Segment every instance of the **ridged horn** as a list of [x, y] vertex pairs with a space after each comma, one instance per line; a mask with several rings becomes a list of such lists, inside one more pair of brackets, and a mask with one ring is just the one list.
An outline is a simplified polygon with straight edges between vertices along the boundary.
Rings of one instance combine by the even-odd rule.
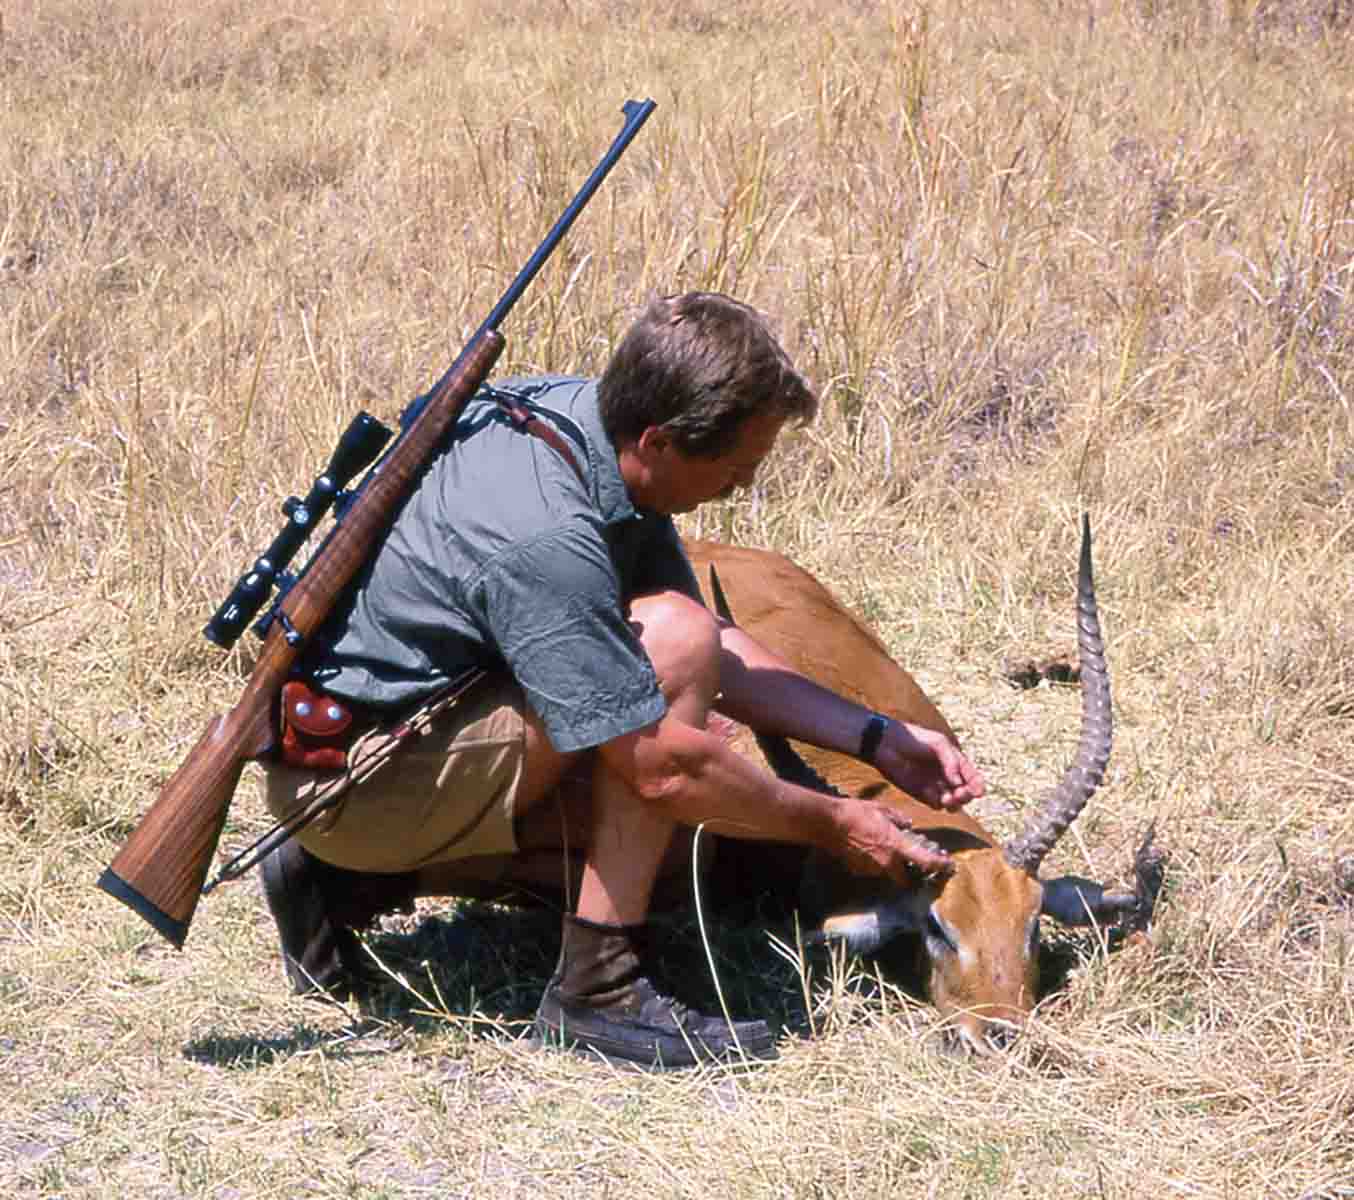
[[1112, 746], [1112, 719], [1110, 683], [1093, 584], [1089, 519], [1084, 513], [1077, 592], [1077, 630], [1082, 702], [1082, 726], [1077, 756], [1056, 788], [1047, 796], [1021, 833], [1006, 843], [1003, 855], [1011, 865], [1035, 876], [1043, 859], [1079, 815], [1103, 779]]

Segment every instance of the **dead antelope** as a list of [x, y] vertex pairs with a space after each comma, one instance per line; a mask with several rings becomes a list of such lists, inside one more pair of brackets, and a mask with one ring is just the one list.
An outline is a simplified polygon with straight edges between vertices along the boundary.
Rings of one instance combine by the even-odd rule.
[[[895, 883], [854, 878], [818, 851], [805, 854], [801, 901], [807, 915], [821, 922], [821, 935], [861, 954], [872, 953], [898, 934], [917, 934], [922, 979], [930, 999], [965, 1046], [981, 1054], [1001, 1046], [1032, 1009], [1036, 997], [1040, 916], [1045, 915], [1072, 926], [1112, 920], [1139, 902], [1134, 894], [1109, 894], [1096, 882], [1072, 876], [1041, 880], [1038, 873], [1043, 859], [1075, 820], [1102, 779], [1111, 748], [1110, 688], [1092, 581], [1089, 528], [1084, 525], [1077, 594], [1082, 730], [1075, 761], [1033, 814], [1024, 830], [1003, 845], [970, 814], [935, 811], [885, 782], [873, 769], [851, 758], [805, 747], [809, 769], [783, 739], [759, 739], [764, 755], [780, 774], [809, 783], [815, 774], [842, 793], [883, 799], [905, 814], [915, 828], [954, 856], [952, 876], [901, 890]], [[807, 676], [884, 714], [954, 735], [952, 729], [908, 673], [891, 658], [877, 638], [839, 604], [816, 579], [779, 554], [690, 541], [686, 547], [704, 587], [714, 566], [737, 623]]]

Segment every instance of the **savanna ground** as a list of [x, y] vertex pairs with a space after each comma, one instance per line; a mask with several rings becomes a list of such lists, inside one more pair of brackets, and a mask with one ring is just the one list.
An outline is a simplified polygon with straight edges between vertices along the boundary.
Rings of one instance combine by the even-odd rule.
[[[0, 8], [0, 1182], [4, 1195], [56, 1197], [507, 1196], [1354, 1197], [1354, 306], [1354, 15], [1345, 0], [937, 0], [930, 4], [820, 3], [320, 3], [22, 0]], [[1077, 697], [1066, 688], [1012, 689], [1007, 664], [1070, 645], [1077, 514], [1091, 512], [1119, 723], [1111, 776], [1053, 865], [1123, 883], [1148, 825], [1171, 858], [1150, 941], [1109, 954], [1094, 934], [1056, 941], [1067, 970], [1017, 1049], [991, 1062], [935, 1053], [934, 1014], [873, 963], [790, 965], [756, 927], [710, 925], [719, 977], [731, 1007], [768, 1013], [788, 1028], [781, 1061], [758, 1072], [642, 1077], [528, 1049], [520, 1036], [554, 952], [555, 919], [473, 906], [389, 924], [370, 944], [407, 981], [366, 1012], [289, 998], [253, 880], [207, 899], [180, 954], [93, 883], [211, 715], [235, 703], [245, 664], [202, 639], [203, 621], [278, 528], [280, 499], [307, 487], [360, 407], [386, 420], [442, 372], [619, 127], [622, 101], [650, 95], [659, 110], [506, 327], [506, 370], [594, 371], [648, 292], [725, 289], [767, 311], [825, 399], [817, 424], [788, 438], [754, 494], [705, 514], [689, 529], [789, 551], [871, 620], [953, 721], [992, 782], [991, 824], [1006, 831], [1071, 754]], [[236, 847], [265, 825], [248, 781], [233, 804], [224, 844]], [[712, 995], [698, 935], [688, 923], [673, 942]]]

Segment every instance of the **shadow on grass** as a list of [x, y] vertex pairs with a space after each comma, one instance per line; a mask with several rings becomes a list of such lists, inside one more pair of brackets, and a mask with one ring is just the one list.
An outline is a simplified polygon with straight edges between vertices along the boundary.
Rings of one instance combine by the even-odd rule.
[[183, 1052], [185, 1057], [198, 1063], [235, 1070], [250, 1070], [266, 1067], [305, 1051], [323, 1047], [330, 1053], [339, 1056], [370, 1055], [381, 1051], [358, 1040], [367, 1029], [360, 1024], [337, 1038], [333, 1030], [300, 1025], [287, 1034], [267, 1037], [247, 1034], [237, 1035], [223, 1035], [209, 1034], [186, 1044]]
[[[185, 1045], [183, 1054], [194, 1062], [236, 1070], [260, 1069], [307, 1050], [321, 1049], [331, 1057], [348, 1057], [388, 1052], [402, 1032], [443, 1032], [450, 1026], [467, 1039], [514, 1037], [526, 1033], [559, 955], [561, 928], [558, 912], [508, 907], [479, 901], [452, 901], [448, 906], [367, 934], [363, 940], [369, 954], [367, 977], [359, 1000], [343, 1004], [320, 996], [315, 1003], [343, 1008], [351, 1023], [339, 1030], [301, 1024], [285, 1035], [207, 1034]], [[723, 920], [706, 924], [719, 983], [716, 987], [695, 915], [683, 912], [651, 920], [649, 961], [662, 984], [686, 1002], [706, 1011], [720, 1011], [720, 992], [732, 1018], [760, 1017], [782, 1032], [803, 1032], [807, 1027], [799, 979], [794, 969], [770, 947], [766, 922]], [[793, 942], [793, 930], [775, 929], [776, 935]]]
[[[507, 908], [482, 902], [464, 902], [443, 912], [427, 914], [408, 932], [379, 932], [365, 939], [370, 952], [383, 965], [383, 976], [364, 998], [363, 1011], [381, 1019], [419, 1027], [464, 1017], [478, 1018], [464, 1026], [471, 1037], [526, 1028], [556, 965], [561, 938], [560, 917], [554, 912]], [[706, 920], [710, 952], [718, 978], [717, 987], [695, 914], [680, 913], [652, 919], [648, 959], [662, 987], [705, 1012], [720, 1010], [720, 992], [732, 1018], [760, 1017], [785, 1031], [805, 1025], [800, 984], [794, 969], [769, 946], [766, 925]]]
[[[251, 1069], [321, 1046], [328, 1055], [348, 1056], [386, 1052], [391, 1028], [422, 1032], [443, 1031], [452, 1025], [467, 1039], [524, 1035], [558, 959], [561, 931], [559, 911], [546, 907], [521, 908], [465, 899], [366, 935], [368, 978], [359, 1003], [342, 1006], [352, 1022], [338, 1033], [302, 1025], [284, 1036], [208, 1035], [185, 1046], [186, 1058], [234, 1069]], [[809, 1034], [811, 1027], [799, 971], [771, 945], [770, 934], [792, 948], [797, 940], [793, 918], [782, 888], [779, 892], [723, 894], [714, 905], [719, 919], [708, 916], [704, 936], [693, 909], [680, 907], [651, 919], [648, 961], [660, 987], [701, 1011], [764, 1019], [780, 1033]], [[866, 998], [888, 985], [925, 1000], [919, 940], [903, 935], [882, 949], [864, 971], [852, 972], [850, 988]], [[1098, 953], [1100, 933], [1048, 929], [1040, 951], [1040, 1000], [1065, 989], [1070, 973]], [[1104, 948], [1113, 953], [1134, 930], [1145, 927], [1161, 885], [1164, 858], [1147, 861], [1150, 833], [1138, 857], [1141, 911], [1118, 928], [1106, 931]], [[826, 952], [805, 954], [812, 987], [822, 982], [826, 968]]]

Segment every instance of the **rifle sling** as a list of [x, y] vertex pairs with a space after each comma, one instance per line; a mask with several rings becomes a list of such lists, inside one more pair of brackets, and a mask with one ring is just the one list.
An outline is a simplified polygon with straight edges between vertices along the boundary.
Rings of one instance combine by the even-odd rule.
[[337, 804], [352, 787], [373, 775], [412, 738], [427, 731], [436, 717], [454, 705], [466, 691], [487, 673], [481, 668], [469, 668], [403, 718], [387, 727], [378, 726], [357, 737], [345, 754], [346, 762], [342, 771], [322, 773], [300, 793], [306, 800], [301, 808], [279, 820], [263, 835], [228, 861], [202, 891], [203, 896], [220, 884], [239, 878], [271, 852]]
[[553, 448], [567, 463], [586, 488], [586, 480], [575, 455], [560, 433], [512, 394], [492, 388], [492, 397], [516, 429], [540, 438]]

